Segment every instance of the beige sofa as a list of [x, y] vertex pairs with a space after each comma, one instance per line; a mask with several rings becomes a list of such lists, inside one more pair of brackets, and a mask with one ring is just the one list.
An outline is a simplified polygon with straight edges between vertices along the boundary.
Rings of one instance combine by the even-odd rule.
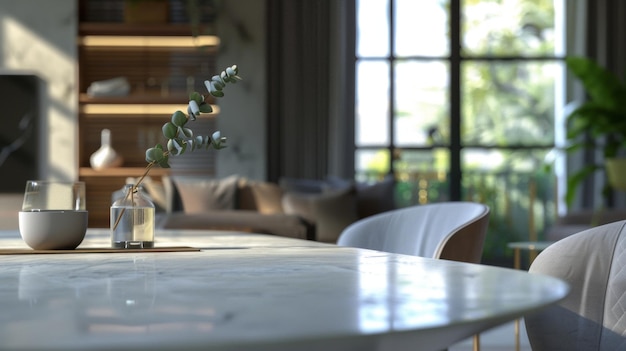
[[[164, 199], [161, 205], [163, 209], [157, 216], [157, 224], [158, 228], [177, 229], [210, 229], [243, 231], [269, 234], [334, 243], [343, 229], [360, 218], [395, 208], [393, 197], [394, 187], [393, 179], [387, 179], [374, 184], [359, 184], [334, 178], [323, 180], [310, 180], [287, 178], [282, 178], [279, 184], [248, 179], [234, 175], [220, 179], [195, 176], [180, 176], [164, 177], [163, 182]], [[148, 183], [146, 187], [151, 195], [155, 192]]]

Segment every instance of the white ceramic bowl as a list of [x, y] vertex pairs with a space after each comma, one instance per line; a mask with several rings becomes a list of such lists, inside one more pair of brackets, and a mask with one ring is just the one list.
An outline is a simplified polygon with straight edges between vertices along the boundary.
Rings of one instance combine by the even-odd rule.
[[74, 249], [83, 241], [88, 225], [88, 211], [58, 210], [48, 210], [44, 211], [19, 211], [19, 230], [22, 238], [28, 246], [37, 250]]

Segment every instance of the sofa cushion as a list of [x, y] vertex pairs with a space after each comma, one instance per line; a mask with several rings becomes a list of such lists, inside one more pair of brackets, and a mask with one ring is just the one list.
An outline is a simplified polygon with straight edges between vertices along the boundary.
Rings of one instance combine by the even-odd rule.
[[329, 191], [319, 194], [311, 194], [291, 192], [286, 193], [283, 197], [283, 208], [285, 213], [297, 215], [315, 225], [316, 241], [330, 242], [334, 243], [345, 228], [352, 223], [358, 220], [356, 203], [355, 188], [350, 188], [337, 191]]
[[227, 230], [269, 234], [302, 239], [312, 239], [312, 229], [297, 216], [284, 214], [261, 214], [255, 211], [237, 210], [216, 210], [207, 213], [189, 214], [178, 212], [163, 215], [159, 220], [159, 227], [166, 229], [192, 229], [215, 230]]
[[276, 184], [268, 182], [241, 179], [239, 183], [238, 196], [238, 208], [244, 210], [254, 210], [264, 214], [277, 214], [284, 213], [282, 206], [282, 200], [283, 192], [281, 188]]
[[356, 182], [332, 176], [328, 177], [326, 183], [326, 189], [340, 190], [352, 187], [356, 187], [357, 209], [358, 217], [363, 218], [383, 212], [395, 209], [395, 181], [393, 175], [386, 175], [383, 180], [376, 182]]
[[235, 208], [238, 177], [234, 175], [221, 179], [207, 179], [206, 177], [190, 176], [173, 176], [172, 179], [176, 187], [182, 201], [183, 207], [183, 211], [187, 214], [205, 213], [209, 211], [218, 210], [230, 210]]

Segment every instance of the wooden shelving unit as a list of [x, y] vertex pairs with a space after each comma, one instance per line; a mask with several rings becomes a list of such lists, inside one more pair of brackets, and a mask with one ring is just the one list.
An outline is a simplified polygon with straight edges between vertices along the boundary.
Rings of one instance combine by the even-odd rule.
[[[90, 227], [109, 227], [109, 209], [112, 193], [122, 188], [127, 177], [140, 177], [146, 168], [145, 150], [157, 143], [164, 143], [161, 127], [178, 108], [185, 111], [190, 91], [206, 91], [202, 83], [215, 72], [215, 59], [220, 39], [214, 36], [193, 37], [191, 25], [178, 23], [138, 24], [98, 20], [98, 11], [86, 12], [90, 5], [103, 6], [104, 0], [79, 0], [81, 16], [77, 33], [79, 92], [79, 178], [87, 183], [87, 208], [90, 213]], [[106, 128], [111, 130], [112, 146], [125, 160], [121, 167], [96, 171], [90, 167], [89, 156], [100, 147], [100, 132]], [[130, 85], [130, 92], [123, 96], [89, 96], [86, 89], [94, 82], [116, 77], [125, 77]], [[213, 159], [204, 155], [200, 162], [182, 160], [177, 164], [176, 173], [213, 174]], [[194, 123], [196, 129], [213, 130], [214, 119], [209, 116]], [[149, 175], [156, 180], [170, 173], [169, 169], [152, 168]], [[112, 5], [119, 6], [120, 1], [109, 1]]]

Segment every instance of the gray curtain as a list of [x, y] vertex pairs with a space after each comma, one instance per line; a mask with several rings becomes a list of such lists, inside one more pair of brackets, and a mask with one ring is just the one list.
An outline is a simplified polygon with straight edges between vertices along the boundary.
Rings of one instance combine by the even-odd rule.
[[328, 115], [329, 47], [329, 30], [328, 26], [329, 0], [268, 0], [268, 81], [269, 85], [268, 98], [268, 153], [268, 179], [274, 181], [281, 176], [312, 178], [322, 178], [326, 173]]
[[587, 9], [588, 9], [587, 44], [586, 42], [588, 56], [595, 58], [601, 64], [623, 76], [626, 69], [626, 3], [622, 0], [588, 0]]
[[[587, 0], [586, 6], [587, 10], [586, 25], [585, 55], [596, 60], [605, 67], [623, 77], [626, 72], [626, 2], [622, 0]], [[604, 184], [605, 179], [602, 175], [586, 182], [582, 195], [582, 207], [589, 208], [594, 208], [603, 203], [604, 199], [598, 191]], [[625, 204], [624, 194], [613, 192], [607, 199], [608, 203], [604, 204], [609, 207], [619, 207]], [[602, 156], [590, 150], [584, 155], [585, 163], [594, 163], [596, 158]]]
[[[352, 168], [352, 151], [349, 147], [353, 128], [349, 117], [354, 99], [352, 94], [354, 50], [350, 51], [354, 44], [349, 40], [344, 40], [346, 22], [343, 10], [352, 1], [316, 0], [268, 0], [267, 5], [268, 119], [268, 180], [275, 181], [282, 176], [317, 179], [321, 179], [332, 173], [347, 175]], [[350, 54], [352, 58], [352, 69], [345, 69], [350, 63]]]

